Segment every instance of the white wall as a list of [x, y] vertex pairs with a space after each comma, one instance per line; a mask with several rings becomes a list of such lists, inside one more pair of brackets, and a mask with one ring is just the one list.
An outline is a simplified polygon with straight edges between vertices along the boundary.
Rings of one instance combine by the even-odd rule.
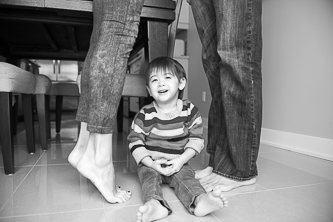
[[[263, 143], [327, 159], [333, 160], [333, 0], [263, 0], [263, 39], [264, 43], [263, 54], [263, 93], [264, 105], [262, 139]], [[208, 116], [208, 109], [211, 99], [207, 80], [204, 74], [201, 62], [201, 45], [196, 30], [191, 10], [190, 14], [188, 38], [189, 72], [189, 99], [197, 105], [205, 121]], [[202, 94], [205, 90], [207, 96], [206, 102], [202, 102]]]
[[[188, 96], [189, 100], [195, 104], [199, 109], [203, 119], [204, 125], [207, 121], [209, 108], [211, 102], [211, 98], [210, 91], [207, 79], [205, 73], [203, 69], [201, 57], [202, 48], [201, 44], [196, 28], [193, 17], [192, 11], [190, 9], [189, 16], [188, 41], [187, 42], [187, 50], [189, 58], [188, 67], [188, 74], [189, 78], [188, 89]], [[202, 97], [203, 91], [206, 95], [206, 98], [204, 102]], [[185, 0], [183, 4], [188, 4]], [[204, 126], [207, 127], [207, 125]]]
[[263, 0], [263, 37], [264, 41], [263, 58], [263, 86], [264, 110], [262, 140], [267, 143], [308, 154], [333, 160], [333, 0]]

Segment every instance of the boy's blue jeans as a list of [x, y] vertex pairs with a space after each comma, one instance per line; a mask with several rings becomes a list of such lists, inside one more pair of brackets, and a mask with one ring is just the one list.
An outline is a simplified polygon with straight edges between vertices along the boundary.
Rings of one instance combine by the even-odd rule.
[[87, 130], [93, 133], [111, 134], [116, 122], [117, 111], [121, 96], [125, 78], [128, 58], [136, 39], [140, 20], [140, 16], [144, 0], [93, 0], [93, 30], [90, 42], [90, 47], [84, 63], [81, 80], [81, 93], [76, 120], [87, 123]]
[[202, 43], [202, 62], [208, 81], [212, 97], [208, 121], [208, 138], [207, 151], [210, 155], [209, 166], [213, 167], [214, 173], [239, 181], [248, 180], [257, 176], [257, 169], [256, 162], [258, 155], [262, 121], [262, 75], [261, 70], [262, 48], [261, 18], [262, 10], [262, 0], [192, 0], [191, 5], [199, 36]]
[[145, 203], [152, 199], [158, 200], [163, 206], [167, 208], [170, 215], [172, 212], [171, 208], [163, 197], [161, 186], [163, 184], [169, 184], [169, 187], [174, 188], [176, 195], [181, 202], [190, 213], [193, 214], [194, 206], [194, 202], [195, 198], [202, 194], [206, 192], [197, 179], [195, 179], [195, 173], [189, 164], [185, 164], [180, 171], [168, 177], [162, 175], [155, 170], [146, 166], [140, 163], [137, 170], [139, 179], [141, 183], [142, 187], [143, 194], [143, 199], [144, 203]]

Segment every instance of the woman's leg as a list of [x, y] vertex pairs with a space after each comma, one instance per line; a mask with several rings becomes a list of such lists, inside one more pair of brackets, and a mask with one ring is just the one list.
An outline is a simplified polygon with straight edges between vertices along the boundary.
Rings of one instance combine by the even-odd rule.
[[137, 36], [143, 0], [116, 0], [112, 1], [102, 0], [93, 0], [94, 27], [93, 34], [91, 38], [91, 44], [84, 66], [82, 76], [82, 91], [78, 109], [77, 118], [78, 121], [87, 123], [87, 129], [90, 133], [88, 139], [86, 150], [82, 157], [77, 164], [77, 168], [80, 173], [92, 181], [108, 202], [114, 203], [127, 201], [131, 196], [126, 192], [121, 192], [115, 188], [115, 178], [112, 157], [112, 132], [115, 126], [116, 116], [124, 82], [128, 57]]

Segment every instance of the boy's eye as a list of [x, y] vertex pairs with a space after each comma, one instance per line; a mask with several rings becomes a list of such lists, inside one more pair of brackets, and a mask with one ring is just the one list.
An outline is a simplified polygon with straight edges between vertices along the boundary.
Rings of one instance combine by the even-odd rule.
[[172, 75], [170, 74], [168, 74], [166, 75], [165, 76], [166, 79], [171, 79], [172, 77]]

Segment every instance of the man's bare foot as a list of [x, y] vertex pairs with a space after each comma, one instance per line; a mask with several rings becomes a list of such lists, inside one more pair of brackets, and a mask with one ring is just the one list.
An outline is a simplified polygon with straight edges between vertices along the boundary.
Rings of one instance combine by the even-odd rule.
[[137, 215], [137, 222], [149, 222], [157, 220], [162, 219], [168, 216], [168, 209], [163, 206], [162, 206], [160, 202], [154, 199], [151, 199], [143, 205], [139, 207], [139, 209]]
[[195, 178], [199, 180], [210, 175], [211, 173], [212, 175], [213, 168], [211, 167], [206, 167], [205, 169], [201, 170], [199, 170], [195, 171]]
[[201, 184], [207, 192], [209, 192], [217, 188], [224, 192], [229, 191], [238, 187], [252, 185], [256, 183], [256, 178], [253, 178], [249, 180], [241, 181], [239, 181], [233, 180], [213, 173], [208, 176], [199, 180]]
[[196, 206], [194, 210], [194, 215], [201, 217], [227, 206], [228, 206], [228, 202], [226, 198], [222, 193], [221, 189], [216, 189], [211, 192], [207, 193], [201, 195], [196, 198], [195, 203]]
[[75, 168], [77, 168], [78, 163], [86, 151], [86, 150], [88, 143], [90, 133], [87, 130], [87, 123], [83, 122], [81, 122], [80, 132], [77, 143], [71, 152], [68, 157], [68, 162]]
[[86, 151], [80, 160], [77, 165], [77, 169], [81, 174], [92, 182], [101, 193], [106, 200], [111, 203], [123, 203], [127, 201], [131, 198], [131, 193], [123, 191], [119, 188], [115, 188], [115, 176], [113, 164], [112, 159], [112, 134], [103, 134], [91, 133], [89, 138], [88, 145]]

